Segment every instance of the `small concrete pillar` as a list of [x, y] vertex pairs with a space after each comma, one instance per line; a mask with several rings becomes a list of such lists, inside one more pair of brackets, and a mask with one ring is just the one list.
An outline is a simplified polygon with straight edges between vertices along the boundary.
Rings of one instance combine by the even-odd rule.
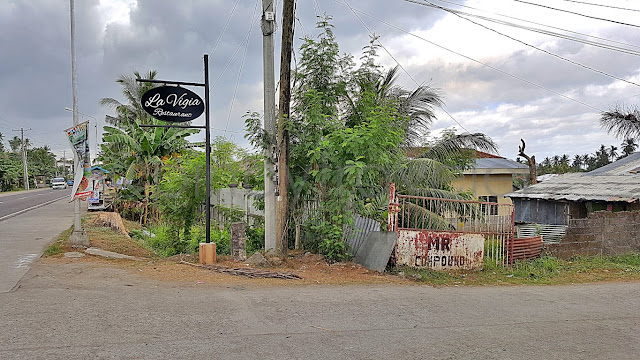
[[235, 261], [244, 261], [247, 259], [246, 254], [246, 242], [245, 223], [241, 222], [231, 223], [231, 253]]
[[215, 264], [216, 260], [216, 247], [215, 243], [199, 243], [199, 256], [200, 264], [205, 265], [210, 265]]

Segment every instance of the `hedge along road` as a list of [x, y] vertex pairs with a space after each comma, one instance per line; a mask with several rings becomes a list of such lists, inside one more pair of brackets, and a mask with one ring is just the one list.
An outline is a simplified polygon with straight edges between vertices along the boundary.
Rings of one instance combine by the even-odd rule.
[[[6, 215], [0, 223], [0, 293], [11, 291], [20, 279], [29, 269], [33, 261], [41, 256], [46, 246], [51, 242], [63, 231], [73, 225], [73, 204], [67, 201], [68, 191], [37, 191], [12, 194], [10, 201], [19, 201], [28, 200], [27, 203], [21, 202], [21, 206], [14, 207], [13, 213]], [[81, 202], [81, 209], [86, 209], [86, 202]], [[10, 196], [2, 196], [0, 200], [4, 202]], [[28, 194], [27, 199], [20, 199]], [[34, 206], [33, 198], [37, 199]], [[33, 208], [27, 212], [23, 210]], [[60, 199], [61, 194], [64, 198]]]

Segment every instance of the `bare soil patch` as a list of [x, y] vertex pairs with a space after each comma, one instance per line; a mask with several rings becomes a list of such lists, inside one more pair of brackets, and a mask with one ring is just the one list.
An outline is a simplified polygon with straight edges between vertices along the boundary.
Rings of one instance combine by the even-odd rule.
[[[140, 228], [139, 224], [98, 212], [85, 215], [83, 219], [85, 228], [89, 237], [90, 245], [105, 250], [147, 259], [142, 261], [120, 260], [108, 260], [88, 255], [80, 259], [65, 259], [63, 252], [68, 251], [78, 251], [65, 242], [61, 243], [63, 251], [47, 258], [46, 262], [52, 264], [76, 263], [91, 266], [100, 266], [117, 267], [157, 280], [193, 284], [283, 285], [334, 284], [371, 284], [412, 283], [412, 281], [388, 274], [382, 274], [372, 271], [352, 262], [329, 264], [322, 255], [311, 254], [300, 251], [292, 251], [284, 257], [275, 258], [269, 257], [270, 262], [263, 266], [253, 268], [273, 271], [294, 273], [303, 279], [283, 279], [261, 278], [255, 279], [222, 273], [181, 263], [183, 261], [195, 264], [199, 262], [197, 254], [181, 254], [166, 258], [158, 258], [135, 239], [130, 238], [127, 234], [132, 228]], [[232, 268], [252, 268], [246, 263], [233, 260], [231, 256], [218, 256], [216, 265]]]

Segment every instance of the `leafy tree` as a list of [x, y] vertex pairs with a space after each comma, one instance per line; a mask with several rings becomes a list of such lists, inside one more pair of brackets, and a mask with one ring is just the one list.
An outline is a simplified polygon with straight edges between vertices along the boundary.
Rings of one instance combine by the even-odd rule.
[[[434, 118], [432, 108], [442, 104], [437, 92], [423, 85], [412, 91], [395, 85], [397, 68], [384, 71], [376, 62], [376, 37], [364, 48], [360, 66], [356, 67], [348, 54], [341, 55], [329, 23], [330, 17], [317, 22], [320, 33], [316, 39], [304, 38], [299, 65], [294, 74], [293, 111], [287, 125], [291, 137], [290, 158], [290, 199], [294, 222], [300, 221], [311, 201], [320, 205], [305, 226], [307, 231], [318, 240], [315, 244], [322, 252], [339, 260], [346, 249], [341, 242], [342, 230], [351, 223], [353, 212], [367, 213], [380, 219], [385, 211], [381, 197], [388, 199], [387, 186], [390, 181], [396, 182], [401, 189], [421, 189], [434, 195], [453, 198], [462, 198], [451, 189], [450, 183], [468, 160], [470, 148], [494, 151], [496, 146], [483, 134], [449, 134], [427, 145], [421, 158], [408, 159], [403, 149], [408, 145], [423, 144], [430, 125]], [[247, 121], [248, 136], [254, 144], [262, 147], [266, 145], [258, 127], [259, 120], [251, 113]]]
[[[186, 148], [189, 144], [185, 138], [199, 131], [194, 129], [162, 128], [154, 128], [147, 130], [139, 126], [143, 124], [160, 125], [160, 122], [149, 115], [142, 108], [140, 100], [143, 94], [155, 85], [150, 83], [142, 83], [134, 80], [142, 77], [136, 70], [133, 77], [122, 75], [115, 81], [122, 86], [122, 93], [128, 102], [122, 103], [113, 98], [103, 98], [100, 104], [112, 108], [116, 111], [116, 117], [107, 116], [107, 122], [114, 126], [105, 126], [103, 135], [102, 152], [99, 158], [116, 177], [122, 177], [135, 181], [131, 192], [132, 200], [142, 200], [143, 210], [141, 222], [146, 224], [149, 213], [149, 202], [155, 186], [161, 180], [161, 170], [165, 161]], [[156, 71], [148, 71], [147, 79], [153, 79], [156, 75]]]
[[[204, 205], [206, 198], [205, 168], [206, 164], [205, 153], [192, 150], [186, 152], [181, 156], [173, 157], [166, 162], [163, 172], [163, 179], [159, 182], [157, 199], [163, 220], [171, 224], [173, 248], [176, 253], [184, 252], [191, 239], [191, 230], [193, 225], [203, 219], [201, 209]], [[211, 189], [219, 189], [227, 186], [231, 183], [239, 183], [244, 182], [259, 183], [259, 179], [251, 179], [251, 172], [246, 169], [256, 168], [256, 158], [237, 145], [221, 137], [212, 140], [211, 149]], [[257, 173], [258, 178], [263, 175]]]

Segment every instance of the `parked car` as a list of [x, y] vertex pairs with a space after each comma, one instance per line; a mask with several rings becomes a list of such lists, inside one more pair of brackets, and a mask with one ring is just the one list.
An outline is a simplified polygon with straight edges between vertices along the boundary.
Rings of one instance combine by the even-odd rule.
[[72, 179], [68, 179], [70, 180], [67, 180], [67, 184], [70, 186], [72, 186], [74, 182]]
[[51, 185], [52, 189], [66, 189], [67, 187], [67, 181], [63, 178], [53, 178], [51, 182]]

